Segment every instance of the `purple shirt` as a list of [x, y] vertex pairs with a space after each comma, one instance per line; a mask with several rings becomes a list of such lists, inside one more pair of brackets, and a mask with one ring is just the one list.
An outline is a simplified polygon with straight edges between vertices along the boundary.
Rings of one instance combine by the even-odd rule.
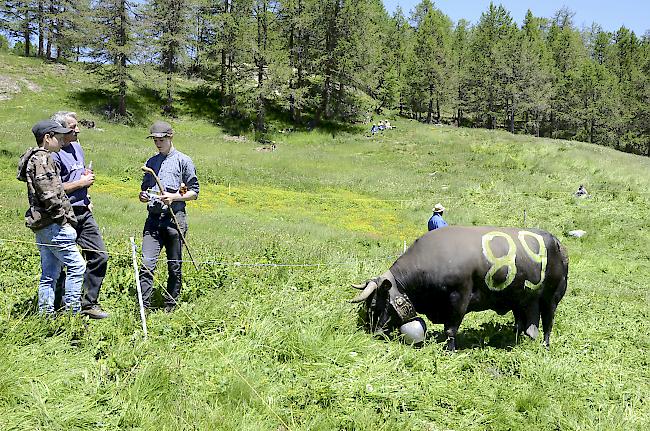
[[[84, 153], [79, 142], [75, 141], [64, 147], [58, 152], [51, 153], [52, 158], [60, 170], [61, 179], [64, 184], [70, 182], [79, 180], [85, 169], [85, 164]], [[90, 200], [88, 196], [88, 187], [83, 187], [67, 194], [72, 206], [82, 207], [90, 205]]]

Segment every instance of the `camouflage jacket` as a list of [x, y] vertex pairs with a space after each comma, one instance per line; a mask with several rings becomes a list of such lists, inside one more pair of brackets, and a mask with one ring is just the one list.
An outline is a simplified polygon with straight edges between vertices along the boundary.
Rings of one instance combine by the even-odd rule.
[[48, 151], [42, 148], [30, 148], [22, 156], [18, 165], [17, 179], [27, 183], [29, 207], [25, 215], [25, 225], [33, 230], [38, 230], [54, 223], [62, 225], [68, 223], [75, 226], [77, 221], [68, 198], [64, 190], [57, 167]]

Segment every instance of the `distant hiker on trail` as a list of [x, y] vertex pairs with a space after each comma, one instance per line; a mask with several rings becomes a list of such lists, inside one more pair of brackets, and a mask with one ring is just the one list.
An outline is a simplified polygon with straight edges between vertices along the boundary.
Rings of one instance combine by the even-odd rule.
[[448, 226], [448, 225], [443, 218], [442, 215], [445, 209], [440, 203], [437, 203], [432, 210], [434, 214], [430, 218], [428, 222], [428, 230], [430, 231], [444, 227]]
[[55, 312], [54, 300], [55, 294], [54, 287], [63, 266], [68, 269], [65, 282], [64, 309], [75, 314], [81, 311], [81, 293], [83, 278], [86, 266], [82, 256], [77, 248], [75, 227], [77, 220], [63, 186], [57, 166], [51, 157], [51, 153], [60, 151], [63, 142], [73, 131], [52, 120], [44, 120], [34, 125], [32, 131], [36, 139], [37, 146], [27, 150], [20, 159], [17, 178], [27, 184], [29, 207], [25, 215], [26, 226], [33, 230], [41, 259], [41, 274], [38, 291], [38, 309], [43, 315], [53, 316]]
[[[82, 303], [82, 313], [93, 319], [102, 319], [109, 316], [107, 312], [103, 311], [98, 301], [101, 286], [107, 271], [108, 254], [98, 225], [92, 214], [92, 204], [87, 190], [93, 185], [95, 178], [91, 166], [86, 167], [84, 152], [78, 140], [79, 129], [76, 113], [72, 112], [60, 111], [52, 116], [52, 120], [72, 130], [63, 143], [61, 151], [52, 154], [52, 158], [59, 170], [64, 189], [68, 197], [77, 220], [76, 230], [77, 234], [77, 244], [81, 247], [83, 255], [86, 261], [86, 271], [84, 277]], [[65, 274], [59, 276], [56, 288], [57, 294], [56, 299], [60, 300]], [[59, 305], [59, 301], [55, 301], [55, 306]]]
[[589, 195], [585, 187], [581, 184], [575, 194], [576, 197], [588, 197]]
[[[172, 142], [173, 130], [169, 123], [157, 120], [150, 129], [149, 138], [152, 138], [159, 153], [148, 159], [145, 166], [154, 171], [165, 190], [159, 190], [156, 180], [151, 173], [144, 173], [139, 200], [147, 204], [148, 216], [144, 225], [142, 249], [143, 262], [140, 271], [140, 281], [144, 306], [150, 310], [153, 290], [153, 277], [156, 264], [163, 246], [166, 250], [168, 270], [167, 291], [165, 295], [165, 311], [170, 312], [174, 310], [181, 291], [182, 279], [181, 263], [182, 259], [182, 237], [187, 233], [186, 201], [197, 199], [199, 191], [199, 184], [192, 159], [175, 149]], [[172, 209], [179, 226], [174, 222], [174, 218], [171, 214]]]

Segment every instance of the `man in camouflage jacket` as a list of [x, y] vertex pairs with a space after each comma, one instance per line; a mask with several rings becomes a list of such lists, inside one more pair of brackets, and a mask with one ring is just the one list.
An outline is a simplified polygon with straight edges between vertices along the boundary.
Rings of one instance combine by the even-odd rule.
[[74, 226], [77, 221], [69, 201], [64, 191], [59, 174], [50, 154], [60, 150], [65, 135], [73, 131], [51, 120], [46, 120], [38, 123], [32, 128], [38, 147], [29, 148], [20, 159], [17, 178], [27, 184], [29, 207], [25, 215], [26, 226], [34, 231], [41, 258], [41, 275], [38, 292], [38, 304], [39, 312], [50, 315], [54, 313], [54, 285], [63, 266], [67, 267], [67, 275], [65, 283], [64, 308], [78, 314], [81, 308], [80, 297], [85, 267], [85, 263], [76, 245], [76, 233]]

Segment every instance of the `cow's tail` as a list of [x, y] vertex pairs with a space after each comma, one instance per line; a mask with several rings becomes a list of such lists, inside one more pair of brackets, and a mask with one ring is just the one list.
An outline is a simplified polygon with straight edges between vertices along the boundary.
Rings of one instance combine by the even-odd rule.
[[553, 239], [557, 248], [561, 261], [564, 279], [558, 292], [555, 292], [556, 300], [559, 301], [563, 297], [567, 287], [568, 281], [568, 275], [569, 259], [568, 254], [566, 249], [554, 235]]
[[555, 242], [562, 260], [563, 268], [565, 271], [568, 278], [568, 271], [569, 259], [568, 254], [566, 249], [555, 236], [554, 238]]

